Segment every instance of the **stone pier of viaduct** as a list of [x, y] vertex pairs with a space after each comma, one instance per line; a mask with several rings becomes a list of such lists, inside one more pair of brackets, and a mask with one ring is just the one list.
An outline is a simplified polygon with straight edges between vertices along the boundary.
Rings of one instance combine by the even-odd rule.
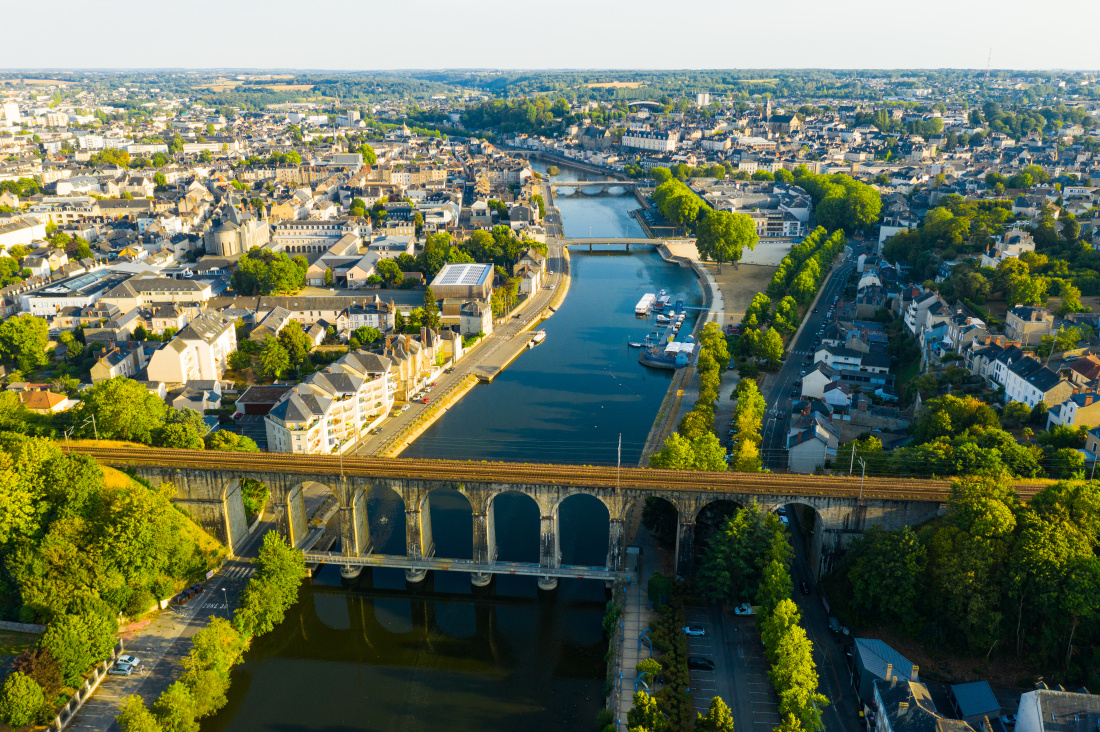
[[[920, 523], [938, 515], [942, 509], [942, 495], [898, 500], [837, 495], [804, 495], [792, 480], [790, 490], [773, 492], [717, 490], [700, 486], [699, 490], [545, 484], [539, 483], [334, 475], [331, 470], [311, 474], [304, 472], [268, 472], [261, 469], [187, 468], [136, 465], [129, 468], [155, 484], [169, 482], [177, 489], [174, 501], [229, 547], [238, 548], [247, 534], [240, 484], [242, 478], [258, 479], [270, 487], [281, 530], [292, 544], [298, 545], [308, 534], [302, 486], [310, 481], [326, 485], [338, 501], [343, 556], [358, 557], [372, 552], [366, 499], [378, 491], [392, 491], [403, 500], [406, 524], [406, 558], [417, 559], [432, 557], [435, 550], [428, 497], [435, 490], [454, 489], [469, 500], [473, 524], [472, 559], [487, 566], [496, 560], [494, 498], [512, 492], [527, 496], [537, 505], [540, 517], [540, 565], [550, 572], [561, 565], [559, 508], [565, 499], [580, 494], [595, 497], [608, 509], [609, 525], [606, 570], [623, 571], [631, 512], [640, 512], [649, 497], [667, 501], [677, 512], [675, 551], [677, 572], [687, 576], [694, 567], [696, 520], [706, 506], [720, 500], [748, 506], [754, 500], [769, 512], [789, 503], [813, 509], [810, 561], [816, 575], [829, 571], [842, 546], [871, 526], [893, 529]], [[426, 569], [409, 569], [406, 576], [413, 582], [423, 579]], [[486, 585], [491, 575], [474, 572], [472, 582]], [[549, 589], [557, 582], [550, 573], [539, 582]], [[349, 564], [345, 569], [349, 575], [360, 571]]]

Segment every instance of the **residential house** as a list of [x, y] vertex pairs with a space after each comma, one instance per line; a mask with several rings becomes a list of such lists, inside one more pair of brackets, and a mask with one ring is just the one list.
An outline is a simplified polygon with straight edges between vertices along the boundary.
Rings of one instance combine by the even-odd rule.
[[927, 732], [933, 730], [937, 732], [975, 732], [965, 721], [948, 718], [939, 713], [926, 686], [916, 681], [899, 680], [896, 673], [891, 672], [890, 678], [873, 681], [873, 707], [875, 715], [875, 732]]
[[28, 390], [20, 393], [20, 401], [29, 411], [41, 414], [49, 414], [66, 411], [76, 405], [79, 401], [48, 390]]
[[1005, 326], [1006, 336], [1011, 340], [1017, 341], [1026, 347], [1038, 345], [1043, 337], [1053, 334], [1054, 316], [1044, 307], [1018, 305], [1006, 313]]
[[791, 472], [802, 473], [812, 473], [817, 469], [825, 466], [825, 462], [835, 460], [838, 444], [837, 436], [825, 420], [815, 416], [809, 425], [802, 429], [792, 430], [787, 439], [788, 459], [788, 468]]
[[130, 348], [123, 351], [118, 345], [107, 350], [92, 366], [90, 370], [91, 380], [93, 384], [120, 376], [127, 377], [132, 377], [146, 366], [142, 347]]
[[1021, 695], [1014, 732], [1075, 732], [1079, 730], [1093, 730], [1100, 729], [1100, 696], [1082, 691], [1072, 692], [1047, 688], [1045, 684], [1040, 683], [1039, 688]]
[[1091, 428], [1100, 426], [1100, 396], [1094, 391], [1071, 394], [1065, 401], [1049, 408], [1048, 415], [1047, 430], [1056, 425], [1063, 425], [1071, 427], [1085, 426]]
[[183, 389], [171, 400], [171, 406], [178, 410], [190, 409], [201, 415], [207, 410], [220, 408], [222, 401], [222, 391], [221, 382], [216, 380], [206, 380], [188, 381]]
[[1051, 369], [1043, 365], [1033, 358], [1026, 355], [1007, 364], [1001, 371], [1002, 379], [1001, 384], [1005, 390], [1005, 401], [1019, 401], [1033, 408], [1040, 400], [1050, 407], [1060, 404], [1070, 398], [1074, 390], [1070, 382]]
[[876, 680], [887, 680], [896, 675], [900, 681], [918, 681], [918, 667], [911, 662], [882, 640], [877, 639], [855, 638], [853, 645], [853, 657], [851, 667], [852, 686], [856, 689], [860, 701], [866, 708], [875, 702], [873, 685]]

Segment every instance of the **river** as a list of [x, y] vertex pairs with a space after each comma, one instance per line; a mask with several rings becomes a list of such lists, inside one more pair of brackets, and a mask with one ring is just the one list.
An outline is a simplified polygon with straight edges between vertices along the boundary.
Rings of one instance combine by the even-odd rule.
[[[607, 237], [612, 238], [644, 238], [646, 234], [638, 222], [629, 216], [629, 212], [641, 207], [635, 197], [628, 193], [618, 196], [605, 196], [591, 197], [578, 190], [572, 196], [556, 195], [553, 202], [561, 214], [565, 238]], [[551, 181], [564, 182], [580, 180], [596, 181], [607, 180], [607, 176], [601, 176], [559, 165], [559, 174], [550, 177]], [[532, 168], [545, 175], [548, 165], [532, 161]]]
[[[401, 570], [369, 569], [345, 585], [336, 568], [326, 567], [302, 591], [301, 600], [273, 632], [256, 640], [234, 675], [227, 706], [203, 724], [204, 730], [403, 730], [588, 732], [603, 701], [606, 645], [600, 624], [606, 599], [602, 582], [562, 580], [553, 595], [539, 594], [534, 577], [497, 576], [488, 590], [473, 591], [467, 574], [436, 572], [420, 587], [407, 590]], [[614, 464], [621, 434], [623, 464], [635, 465], [673, 372], [643, 368], [626, 342], [639, 339], [650, 329], [632, 313], [641, 294], [662, 289], [694, 306], [701, 303], [701, 292], [692, 272], [664, 262], [654, 251], [592, 253], [571, 249], [572, 284], [562, 308], [543, 325], [547, 340], [523, 354], [491, 384], [476, 387], [402, 454], [406, 457], [446, 457]], [[601, 502], [587, 496], [573, 496], [561, 504], [559, 531], [563, 564], [603, 565], [607, 551], [608, 515]], [[530, 498], [507, 493], [493, 502], [498, 555], [502, 561], [538, 561], [539, 510]], [[470, 558], [473, 520], [467, 500], [455, 491], [437, 491], [428, 497], [437, 557]], [[616, 203], [630, 198], [578, 198], [576, 207], [562, 209], [567, 232], [601, 226], [601, 236], [634, 236], [637, 225]], [[385, 489], [370, 495], [368, 509], [371, 536], [377, 553], [405, 553], [404, 507], [397, 494]]]

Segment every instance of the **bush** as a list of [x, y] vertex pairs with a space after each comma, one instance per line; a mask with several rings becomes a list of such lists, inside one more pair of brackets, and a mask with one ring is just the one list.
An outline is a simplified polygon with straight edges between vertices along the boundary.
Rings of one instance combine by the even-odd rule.
[[140, 617], [150, 610], [157, 601], [150, 590], [145, 588], [141, 588], [133, 592], [127, 605], [126, 610], [126, 615], [131, 618], [136, 619]]
[[0, 718], [13, 727], [19, 727], [29, 724], [36, 719], [45, 702], [42, 689], [31, 677], [19, 672], [14, 672], [9, 675], [0, 691]]
[[93, 664], [108, 657], [116, 643], [113, 634], [116, 628], [114, 621], [95, 613], [87, 613], [82, 615], [64, 615], [49, 625], [40, 640], [40, 647], [46, 649], [58, 662], [63, 680], [70, 685], [76, 685]]

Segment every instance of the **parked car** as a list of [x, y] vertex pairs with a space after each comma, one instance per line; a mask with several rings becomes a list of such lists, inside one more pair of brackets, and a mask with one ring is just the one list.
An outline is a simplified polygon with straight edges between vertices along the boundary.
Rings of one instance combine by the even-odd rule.
[[126, 654], [118, 656], [117, 663], [136, 667], [140, 666], [140, 659], [131, 655]]
[[749, 603], [744, 603], [734, 609], [734, 614], [738, 616], [750, 616], [754, 614], [754, 610]]
[[692, 670], [696, 670], [711, 671], [715, 669], [715, 663], [709, 658], [698, 656], [689, 656], [688, 661], [688, 668]]
[[430, 403], [430, 397], [426, 396], [421, 400], [421, 403], [426, 404]]
[[701, 626], [693, 625], [683, 627], [683, 631], [687, 636], [700, 637], [705, 636], [705, 629]]
[[410, 404], [406, 404], [402, 407], [401, 412], [404, 412], [410, 409], [411, 405]]
[[784, 515], [779, 515], [779, 519], [783, 526], [787, 527], [788, 525], [789, 527], [789, 521], [788, 517]]
[[828, 617], [828, 626], [830, 630], [835, 633], [839, 633], [842, 627], [839, 622], [835, 617]]
[[116, 665], [109, 669], [108, 673], [112, 675], [126, 675], [124, 676], [132, 675], [136, 669], [136, 667], [128, 664], [116, 663]]
[[799, 586], [800, 591], [803, 596], [810, 596], [810, 589], [808, 583], [805, 581], [800, 581]]
[[446, 374], [450, 374], [454, 372], [454, 367], [452, 366], [453, 367], [448, 367], [445, 371]]

